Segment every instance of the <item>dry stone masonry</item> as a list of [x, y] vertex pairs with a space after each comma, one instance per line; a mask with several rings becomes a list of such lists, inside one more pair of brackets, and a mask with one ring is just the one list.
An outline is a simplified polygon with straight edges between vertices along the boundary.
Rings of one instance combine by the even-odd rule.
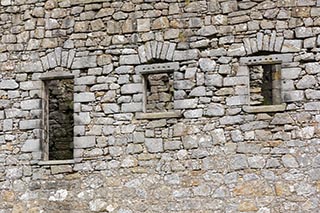
[[320, 202], [320, 0], [312, 0], [105, 0], [0, 0], [0, 213], [19, 212], [113, 212], [118, 213], [161, 212], [256, 212], [260, 213], [291, 212], [319, 212]]

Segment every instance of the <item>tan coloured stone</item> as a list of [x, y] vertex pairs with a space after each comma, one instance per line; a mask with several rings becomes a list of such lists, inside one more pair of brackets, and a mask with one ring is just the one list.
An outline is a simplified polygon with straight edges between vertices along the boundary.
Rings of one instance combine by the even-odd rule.
[[168, 28], [169, 26], [169, 22], [168, 18], [164, 17], [161, 17], [153, 21], [152, 25], [152, 29], [159, 29]]
[[238, 207], [239, 212], [254, 212], [258, 210], [258, 208], [255, 202], [253, 201], [244, 201], [240, 203]]
[[241, 183], [236, 186], [233, 191], [235, 194], [236, 195], [242, 195], [244, 196], [253, 195], [258, 197], [263, 196], [269, 196], [273, 195], [273, 191], [270, 185], [268, 185], [268, 183], [261, 181], [251, 181], [247, 182]]

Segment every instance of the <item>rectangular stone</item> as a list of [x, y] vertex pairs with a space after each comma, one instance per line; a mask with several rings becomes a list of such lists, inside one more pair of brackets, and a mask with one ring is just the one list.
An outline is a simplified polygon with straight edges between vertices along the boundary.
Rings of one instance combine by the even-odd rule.
[[194, 60], [198, 59], [199, 53], [200, 52], [196, 49], [192, 49], [190, 50], [180, 51], [176, 51], [175, 50], [174, 55], [173, 57], [174, 61], [181, 61], [190, 60]]
[[31, 120], [23, 120], [19, 122], [19, 127], [21, 130], [36, 129], [40, 129], [41, 127], [41, 120], [39, 119], [35, 119]]
[[226, 86], [244, 85], [248, 85], [249, 83], [249, 78], [246, 76], [241, 76], [237, 77], [227, 77], [223, 79], [223, 85]]
[[96, 56], [88, 56], [84, 57], [81, 57], [75, 58], [72, 64], [71, 68], [74, 69], [81, 69], [86, 68], [97, 67]]
[[40, 151], [40, 139], [29, 139], [25, 141], [21, 149], [22, 152], [36, 152]]
[[174, 108], [177, 109], [185, 109], [196, 108], [198, 103], [198, 99], [185, 99], [183, 100], [175, 100], [174, 103]]
[[121, 66], [122, 65], [136, 65], [140, 64], [140, 60], [138, 55], [121, 55], [120, 58], [119, 62]]
[[126, 103], [122, 104], [121, 108], [121, 112], [142, 112], [143, 106], [142, 108], [142, 103]]
[[82, 93], [75, 93], [74, 96], [74, 102], [82, 103], [83, 102], [88, 102], [95, 101], [95, 97], [94, 93], [88, 92], [84, 92]]
[[302, 42], [304, 41], [300, 40], [284, 40], [284, 42], [282, 46], [281, 52], [285, 53], [286, 52], [300, 52], [302, 47]]
[[74, 148], [87, 148], [94, 147], [96, 143], [96, 139], [95, 136], [84, 136], [80, 137], [74, 137]]
[[147, 61], [145, 47], [144, 45], [140, 46], [138, 49], [138, 53], [140, 60], [141, 63], [146, 63]]
[[121, 87], [121, 94], [129, 94], [142, 93], [143, 91], [143, 85], [140, 83], [133, 83], [131, 84], [126, 84]]
[[305, 103], [304, 106], [305, 110], [308, 111], [319, 111], [320, 109], [320, 102], [308, 102], [310, 103]]
[[21, 82], [20, 85], [20, 89], [25, 90], [34, 90], [41, 89], [42, 83], [41, 81], [24, 81], [26, 82]]
[[41, 99], [32, 99], [34, 100], [29, 100], [21, 101], [20, 106], [21, 104], [21, 109], [24, 110], [40, 109], [41, 109]]
[[227, 97], [226, 99], [226, 103], [228, 106], [232, 106], [241, 105], [248, 104], [248, 96], [230, 96], [232, 97]]

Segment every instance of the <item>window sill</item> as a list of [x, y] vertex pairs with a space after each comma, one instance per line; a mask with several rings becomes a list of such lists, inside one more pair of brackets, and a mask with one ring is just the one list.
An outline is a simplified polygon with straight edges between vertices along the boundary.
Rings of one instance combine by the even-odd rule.
[[281, 112], [285, 111], [286, 107], [286, 104], [281, 104], [279, 105], [273, 105], [257, 106], [243, 106], [243, 110], [246, 112], [250, 113], [254, 113], [269, 112]]
[[38, 165], [59, 165], [70, 164], [74, 164], [75, 162], [76, 161], [72, 159], [70, 160], [56, 160], [40, 161], [39, 160]]
[[165, 112], [149, 113], [136, 113], [136, 119], [154, 119], [171, 118], [178, 118], [182, 116], [180, 111], [176, 111], [172, 112]]

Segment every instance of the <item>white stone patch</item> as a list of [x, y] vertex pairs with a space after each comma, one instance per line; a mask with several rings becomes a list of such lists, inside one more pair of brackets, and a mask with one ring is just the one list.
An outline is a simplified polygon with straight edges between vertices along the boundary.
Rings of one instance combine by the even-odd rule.
[[53, 196], [52, 194], [49, 198], [49, 201], [64, 201], [66, 198], [68, 194], [68, 191], [64, 189], [59, 189], [61, 190], [57, 190]]

